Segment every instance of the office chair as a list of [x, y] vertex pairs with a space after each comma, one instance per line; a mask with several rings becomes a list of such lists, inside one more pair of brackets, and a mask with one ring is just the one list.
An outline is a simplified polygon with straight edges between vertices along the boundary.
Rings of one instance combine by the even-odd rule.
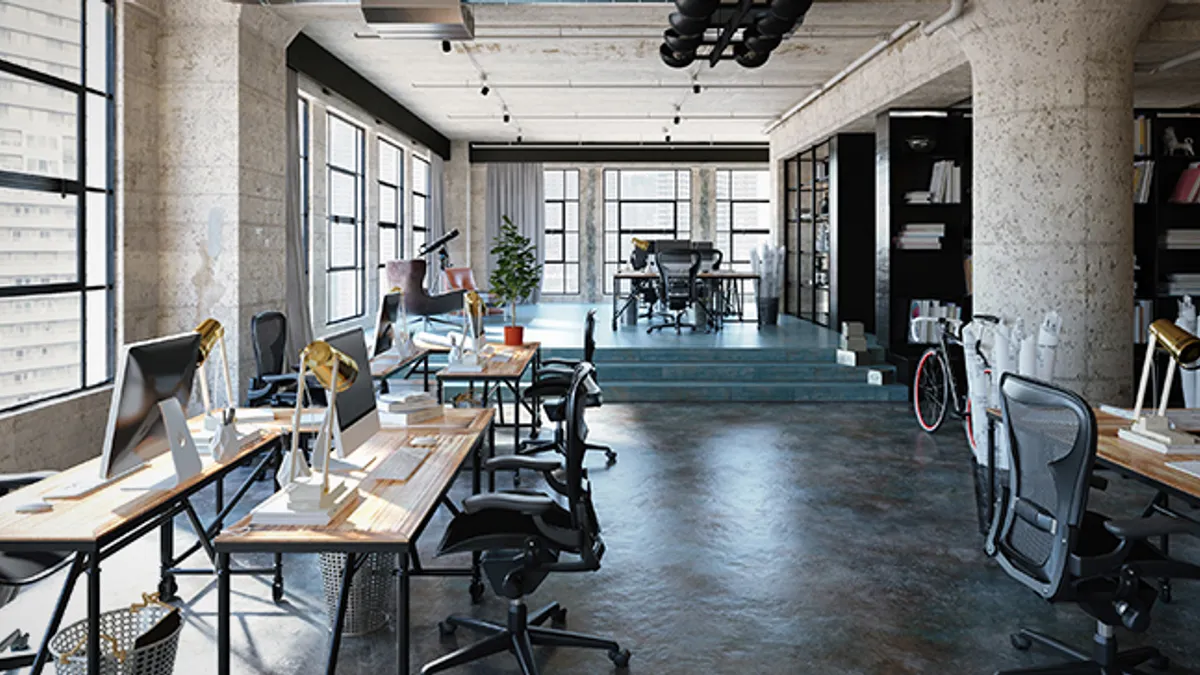
[[1002, 490], [1003, 509], [997, 510], [986, 547], [1008, 574], [1051, 602], [1073, 602], [1098, 622], [1090, 655], [1040, 633], [1025, 628], [1010, 636], [1013, 646], [1024, 651], [1036, 641], [1074, 659], [1063, 665], [1001, 671], [998, 675], [1098, 674], [1107, 675], [1136, 672], [1134, 668], [1142, 663], [1165, 670], [1168, 660], [1153, 646], [1119, 651], [1113, 628], [1120, 625], [1133, 632], [1144, 632], [1150, 623], [1150, 611], [1159, 593], [1146, 579], [1167, 578], [1200, 578], [1200, 567], [1168, 558], [1148, 541], [1151, 537], [1180, 533], [1200, 534], [1200, 525], [1185, 520], [1158, 516], [1117, 522], [1086, 509], [1097, 444], [1096, 420], [1090, 406], [1076, 394], [1030, 379], [1005, 373], [1000, 385], [1004, 427], [1009, 438], [1010, 469], [1008, 486]]
[[[485, 633], [488, 637], [425, 664], [420, 673], [430, 675], [505, 651], [513, 651], [523, 675], [537, 675], [538, 669], [532, 653], [532, 646], [570, 647], [605, 650], [617, 668], [627, 667], [631, 655], [615, 641], [543, 626], [549, 619], [561, 625], [567, 611], [556, 602], [530, 615], [523, 598], [536, 590], [550, 573], [598, 571], [605, 549], [592, 501], [590, 484], [585, 477], [582, 464], [585, 451], [585, 381], [592, 376], [592, 366], [583, 363], [575, 369], [566, 398], [566, 508], [546, 493], [527, 491], [496, 492], [471, 496], [463, 502], [463, 512], [452, 520], [441, 543], [438, 555], [466, 552], [482, 552], [481, 565], [495, 594], [511, 599], [506, 625], [453, 615], [438, 625], [443, 634], [453, 633], [458, 626]], [[530, 463], [550, 463], [536, 458], [518, 458]], [[563, 554], [579, 558], [571, 561], [559, 561]], [[496, 467], [489, 459], [488, 469]]]
[[[713, 297], [722, 286], [719, 280], [709, 279], [697, 279], [697, 298], [705, 309], [705, 313], [709, 327], [715, 328], [719, 327], [718, 318], [724, 311], [724, 298]], [[718, 271], [723, 260], [723, 255], [722, 251], [712, 248], [697, 249], [700, 255], [700, 266], [698, 274]]]
[[393, 260], [386, 263], [388, 283], [403, 290], [403, 302], [408, 316], [420, 316], [424, 322], [424, 329], [428, 330], [432, 322], [455, 326], [459, 324], [438, 316], [452, 313], [463, 308], [464, 290], [455, 290], [435, 296], [428, 293], [424, 286], [426, 274], [426, 261], [422, 259]]
[[[472, 269], [468, 267], [456, 267], [443, 269], [443, 279], [445, 288], [452, 291], [457, 290], [467, 291], [474, 290], [488, 296], [488, 291], [479, 289], [474, 279]], [[504, 309], [493, 304], [494, 300], [489, 296], [486, 308], [486, 315], [500, 315], [504, 313]]]
[[[252, 344], [255, 358], [256, 376], [251, 380], [247, 389], [246, 401], [247, 407], [294, 407], [296, 400], [296, 366], [289, 364], [286, 358], [287, 324], [286, 316], [279, 311], [269, 310], [255, 314], [251, 321]], [[315, 406], [326, 406], [324, 390], [312, 376], [306, 376], [308, 399]]]
[[647, 330], [647, 334], [669, 327], [674, 327], [678, 334], [684, 326], [694, 329], [696, 325], [682, 321], [682, 314], [696, 302], [696, 290], [697, 276], [700, 264], [700, 253], [694, 250], [673, 248], [665, 249], [660, 248], [656, 253], [656, 263], [659, 275], [658, 296], [663, 309], [654, 315], [669, 319], [663, 323], [651, 325]]
[[[523, 392], [522, 396], [528, 401], [541, 400], [543, 410], [549, 419], [557, 425], [553, 439], [542, 440], [534, 439], [523, 441], [518, 448], [518, 454], [529, 455], [551, 450], [564, 451], [563, 438], [564, 402], [574, 371], [583, 362], [593, 367], [592, 376], [593, 391], [587, 392], [587, 407], [600, 407], [602, 403], [602, 393], [594, 390], [598, 387], [594, 361], [595, 347], [595, 319], [596, 309], [588, 311], [585, 321], [583, 359], [579, 361], [553, 358], [542, 360], [542, 367], [535, 376], [535, 382]], [[617, 461], [617, 454], [610, 446], [588, 443], [587, 450], [605, 452], [607, 464], [611, 466]], [[514, 480], [519, 484], [519, 472]]]

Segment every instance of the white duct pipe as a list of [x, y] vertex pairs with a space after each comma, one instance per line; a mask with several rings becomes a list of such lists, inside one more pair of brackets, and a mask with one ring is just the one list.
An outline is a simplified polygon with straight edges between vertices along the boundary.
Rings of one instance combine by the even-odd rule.
[[887, 37], [853, 62], [800, 102], [790, 108], [764, 129], [762, 133], [769, 133], [778, 127], [787, 119], [832, 88], [861, 67], [920, 25], [920, 21], [909, 21], [902, 25]]
[[923, 32], [925, 36], [930, 36], [951, 22], [957, 19], [962, 15], [965, 5], [965, 0], [951, 0], [951, 5], [948, 11], [924, 27]]
[[1166, 61], [1160, 64], [1149, 71], [1151, 75], [1156, 74], [1162, 71], [1171, 69], [1190, 62], [1200, 59], [1200, 50], [1196, 50]]

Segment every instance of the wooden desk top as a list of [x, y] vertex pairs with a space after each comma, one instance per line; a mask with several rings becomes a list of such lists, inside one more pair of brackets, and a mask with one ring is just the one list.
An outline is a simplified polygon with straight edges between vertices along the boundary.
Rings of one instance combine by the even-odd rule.
[[[233, 551], [322, 550], [337, 551], [357, 548], [394, 549], [413, 540], [429, 514], [437, 507], [440, 498], [480, 438], [481, 432], [438, 435], [438, 444], [407, 481], [368, 482], [355, 502], [325, 527], [275, 526], [252, 525], [248, 516], [221, 533], [215, 541], [218, 550]], [[356, 462], [375, 456], [381, 457], [408, 443], [411, 437], [429, 435], [428, 430], [382, 430], [351, 456]], [[356, 471], [351, 477], [361, 479], [364, 474]]]
[[234, 462], [258, 450], [278, 437], [278, 432], [267, 431], [258, 439], [244, 447], [230, 463], [218, 464], [205, 457], [201, 473], [170, 490], [125, 490], [122, 486], [151, 484], [172, 474], [174, 470], [170, 452], [160, 455], [149, 462], [148, 466], [83, 497], [52, 500], [53, 509], [44, 513], [28, 514], [14, 512], [17, 506], [41, 500], [42, 496], [58, 488], [98, 474], [100, 458], [94, 458], [37, 483], [0, 497], [0, 546], [43, 542], [61, 544], [60, 550], [78, 550], [88, 548], [119, 528], [135, 520], [190, 488], [225, 470]]
[[[697, 275], [699, 279], [756, 280], [761, 276], [752, 272], [747, 272], [728, 270], [719, 270], [715, 271], [702, 272]], [[658, 278], [658, 273], [643, 270], [639, 271], [631, 270], [621, 270], [613, 274], [614, 279], [654, 279]]]
[[492, 407], [484, 408], [453, 408], [447, 407], [442, 418], [405, 426], [390, 427], [384, 422], [384, 431], [403, 430], [420, 430], [425, 433], [448, 434], [479, 434], [485, 431], [496, 413], [496, 409]]
[[372, 378], [386, 378], [403, 368], [415, 363], [429, 354], [430, 350], [416, 346], [413, 353], [403, 358], [394, 353], [390, 352], [372, 358], [370, 362], [371, 374]]
[[496, 354], [511, 354], [510, 358], [505, 362], [488, 361], [481, 372], [449, 372], [445, 369], [439, 371], [435, 376], [440, 380], [476, 381], [514, 379], [521, 377], [537, 354], [540, 347], [540, 342], [528, 342], [521, 346], [511, 346], [489, 343], [494, 349]]

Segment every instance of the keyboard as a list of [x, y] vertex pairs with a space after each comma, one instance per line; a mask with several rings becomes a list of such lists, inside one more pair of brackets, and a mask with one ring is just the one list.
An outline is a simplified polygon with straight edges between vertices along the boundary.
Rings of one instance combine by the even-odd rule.
[[407, 481], [429, 455], [433, 448], [418, 448], [403, 446], [398, 448], [370, 469], [366, 477], [367, 480], [373, 479], [379, 481]]

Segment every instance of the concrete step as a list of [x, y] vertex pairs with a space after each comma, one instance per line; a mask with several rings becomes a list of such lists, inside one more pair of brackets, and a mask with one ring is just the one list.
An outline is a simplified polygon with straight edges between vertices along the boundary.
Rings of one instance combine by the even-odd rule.
[[[624, 348], [598, 347], [595, 353], [596, 364], [624, 362], [657, 362], [662, 363], [703, 362], [747, 363], [752, 362], [811, 362], [836, 363], [836, 347], [759, 348]], [[542, 358], [578, 359], [582, 357], [582, 348], [542, 348]], [[875, 363], [884, 362], [883, 351], [876, 346], [870, 349]]]
[[907, 401], [907, 387], [895, 384], [878, 386], [861, 383], [836, 382], [774, 383], [751, 384], [730, 382], [638, 382], [605, 380], [602, 384], [605, 402], [645, 402], [726, 401], [752, 402], [869, 401]]
[[[827, 362], [684, 362], [660, 362], [598, 362], [597, 367], [601, 381], [693, 382], [697, 381], [724, 382], [734, 384], [746, 383], [785, 382], [799, 383], [812, 382], [849, 382], [866, 383], [869, 366], [849, 367]], [[877, 367], [884, 370], [894, 370], [894, 366], [887, 364]]]

